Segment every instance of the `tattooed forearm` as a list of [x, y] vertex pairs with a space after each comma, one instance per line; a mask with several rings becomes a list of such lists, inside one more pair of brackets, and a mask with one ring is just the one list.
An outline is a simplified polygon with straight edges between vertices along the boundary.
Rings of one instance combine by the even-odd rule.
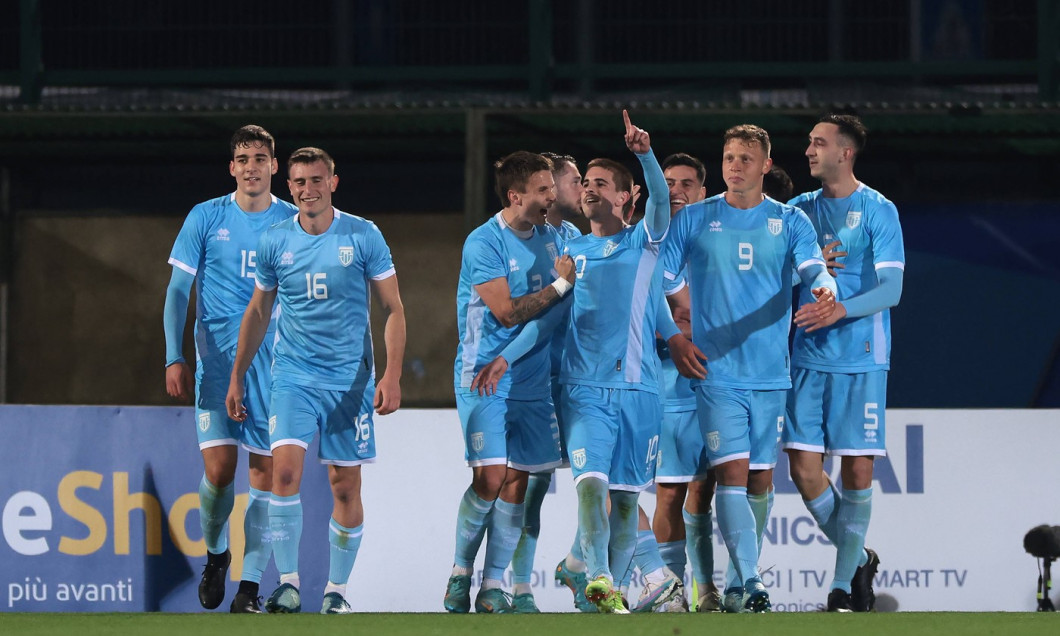
[[512, 325], [519, 324], [531, 319], [552, 305], [558, 300], [559, 296], [554, 287], [547, 286], [543, 289], [535, 293], [511, 299], [512, 311], [509, 317], [509, 321]]

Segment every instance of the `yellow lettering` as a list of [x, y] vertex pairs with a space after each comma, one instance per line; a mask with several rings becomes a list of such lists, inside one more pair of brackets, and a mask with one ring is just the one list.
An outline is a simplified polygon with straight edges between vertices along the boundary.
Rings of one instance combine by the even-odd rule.
[[82, 539], [75, 539], [64, 536], [60, 538], [58, 549], [61, 553], [82, 556], [97, 552], [103, 545], [107, 536], [107, 526], [103, 515], [97, 510], [79, 499], [75, 491], [83, 487], [99, 490], [103, 479], [101, 474], [89, 471], [76, 471], [66, 475], [60, 482], [58, 488], [58, 497], [60, 506], [65, 513], [86, 526], [89, 534]]
[[182, 495], [173, 503], [169, 515], [169, 528], [170, 536], [174, 544], [180, 552], [188, 556], [201, 557], [206, 554], [206, 545], [204, 539], [192, 540], [188, 535], [186, 527], [187, 517], [190, 512], [199, 508], [199, 502], [198, 493], [193, 492]]
[[116, 554], [130, 554], [130, 546], [129, 515], [135, 509], [143, 509], [145, 518], [144, 533], [147, 555], [160, 555], [162, 551], [162, 513], [160, 504], [154, 496], [146, 493], [129, 493], [129, 478], [127, 472], [117, 472], [113, 474], [114, 549]]

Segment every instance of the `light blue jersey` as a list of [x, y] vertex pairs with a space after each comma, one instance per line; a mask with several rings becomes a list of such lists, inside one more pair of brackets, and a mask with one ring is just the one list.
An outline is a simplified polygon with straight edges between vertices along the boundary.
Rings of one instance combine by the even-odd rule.
[[[553, 379], [558, 382], [566, 337], [567, 325], [567, 321], [561, 321], [557, 326], [553, 332], [552, 340], [550, 348], [551, 364], [551, 374]], [[557, 230], [561, 238], [564, 245], [576, 238], [582, 236], [580, 229], [575, 225], [569, 221], [564, 220], [561, 225]]]
[[567, 332], [560, 377], [560, 383], [610, 388], [635, 389], [658, 393], [659, 362], [655, 344], [657, 309], [662, 300], [662, 268], [660, 258], [660, 243], [663, 237], [650, 237], [644, 221], [624, 228], [618, 234], [604, 237], [588, 234], [569, 241], [565, 250], [574, 261], [577, 280], [573, 291], [574, 297]]
[[[271, 226], [295, 214], [297, 208], [272, 196], [272, 205], [261, 213], [246, 213], [239, 207], [233, 193], [198, 204], [192, 208], [177, 237], [168, 260], [169, 264], [195, 277], [197, 287], [196, 326], [196, 349], [202, 355], [229, 350], [236, 345], [242, 316], [253, 293], [258, 241], [263, 232]], [[274, 320], [269, 326], [270, 334], [275, 328]]]
[[720, 195], [686, 206], [672, 220], [669, 238], [664, 246], [665, 276], [669, 292], [680, 284], [679, 272], [687, 265], [687, 278], [690, 288], [693, 341], [708, 358], [706, 380], [692, 380], [693, 386], [717, 386], [742, 389], [769, 390], [790, 388], [787, 336], [791, 318], [792, 270], [811, 274], [813, 265], [823, 272], [823, 259], [812, 224], [802, 211], [766, 198], [759, 205], [746, 210], [734, 208]]
[[[842, 262], [846, 267], [835, 271], [840, 300], [853, 298], [879, 285], [877, 269], [896, 268], [904, 271], [905, 259], [902, 232], [896, 207], [881, 194], [862, 183], [853, 193], [845, 198], [825, 198], [820, 190], [800, 195], [789, 202], [805, 212], [817, 231], [821, 245], [840, 240], [839, 250], [848, 252]], [[891, 334], [889, 309], [884, 309], [869, 315], [844, 319], [829, 327], [807, 335], [803, 328], [796, 331], [792, 366], [828, 372], [857, 373], [889, 369]], [[800, 305], [813, 301], [810, 291], [803, 286], [800, 295]]]
[[[458, 392], [469, 388], [476, 373], [495, 358], [505, 346], [521, 332], [526, 323], [508, 327], [503, 326], [475, 290], [475, 286], [500, 278], [507, 279], [511, 297], [516, 298], [537, 292], [558, 278], [553, 266], [562, 248], [562, 238], [552, 225], [535, 226], [521, 238], [505, 224], [500, 212], [488, 221], [471, 232], [464, 244], [457, 296], [457, 316], [460, 341], [454, 366], [454, 385]], [[514, 362], [497, 385], [496, 395], [519, 400], [541, 399], [550, 396], [549, 377], [550, 373], [549, 342], [538, 343], [527, 355]]]
[[396, 274], [389, 249], [375, 223], [334, 209], [334, 221], [323, 234], [314, 236], [305, 232], [294, 216], [271, 228], [262, 236], [258, 249], [257, 285], [266, 292], [276, 288], [282, 315], [275, 353], [274, 376], [294, 384], [329, 390], [350, 390], [358, 377], [365, 377], [364, 371], [374, 382], [374, 364], [369, 317], [371, 280], [383, 280]]

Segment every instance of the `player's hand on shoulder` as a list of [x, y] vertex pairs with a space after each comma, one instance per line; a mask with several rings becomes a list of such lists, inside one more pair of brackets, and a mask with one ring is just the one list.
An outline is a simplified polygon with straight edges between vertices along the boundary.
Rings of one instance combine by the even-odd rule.
[[188, 365], [184, 362], [177, 362], [166, 367], [165, 375], [166, 379], [166, 389], [169, 396], [185, 401], [189, 400], [194, 393], [193, 376]]
[[650, 151], [650, 137], [648, 132], [632, 124], [627, 110], [623, 109], [623, 119], [625, 127], [625, 135], [624, 139], [628, 149], [637, 154], [643, 154]]
[[470, 387], [472, 391], [477, 391], [480, 396], [489, 396], [496, 393], [497, 385], [509, 366], [507, 360], [502, 356], [498, 356], [486, 365], [475, 375]]

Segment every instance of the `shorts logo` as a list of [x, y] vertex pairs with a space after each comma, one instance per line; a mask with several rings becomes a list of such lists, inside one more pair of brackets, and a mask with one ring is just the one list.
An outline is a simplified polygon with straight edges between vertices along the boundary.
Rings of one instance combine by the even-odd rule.
[[708, 432], [706, 439], [708, 447], [712, 452], [717, 452], [720, 447], [720, 433], [716, 431]]
[[782, 433], [784, 429], [784, 416], [779, 416], [777, 419], [777, 431], [778, 433]]
[[782, 219], [777, 219], [769, 218], [767, 225], [768, 231], [775, 236], [779, 235], [783, 229], [783, 223]]
[[210, 413], [201, 413], [198, 417], [198, 423], [199, 427], [202, 432], [206, 432], [210, 429], [211, 420]]
[[481, 452], [484, 448], [484, 434], [480, 432], [471, 434], [471, 445], [472, 449], [476, 452]]
[[846, 226], [851, 229], [856, 229], [859, 225], [861, 220], [862, 212], [860, 211], [848, 211], [846, 219]]
[[571, 458], [572, 464], [575, 468], [580, 469], [584, 468], [587, 459], [586, 452], [584, 448], [575, 450], [571, 454]]
[[338, 258], [341, 265], [348, 267], [353, 262], [354, 252], [354, 248], [351, 246], [340, 246], [338, 252]]
[[269, 418], [269, 432], [270, 436], [274, 434], [276, 430], [277, 422], [277, 417], [278, 416], [274, 415]]

